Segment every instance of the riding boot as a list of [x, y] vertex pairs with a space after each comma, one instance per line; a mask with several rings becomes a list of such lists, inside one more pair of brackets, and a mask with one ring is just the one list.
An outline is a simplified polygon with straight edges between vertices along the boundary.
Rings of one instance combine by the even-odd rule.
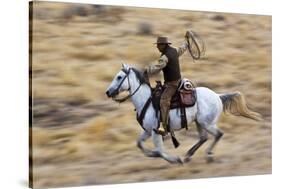
[[169, 106], [164, 105], [164, 106], [162, 105], [161, 109], [162, 125], [164, 130], [161, 130], [160, 127], [157, 131], [156, 129], [156, 133], [162, 135], [162, 136], [166, 136], [168, 132], [168, 125], [169, 113], [169, 109], [170, 105], [168, 104]]
[[163, 135], [163, 136], [167, 134], [168, 132], [168, 125], [169, 115], [171, 100], [172, 97], [175, 93], [177, 89], [178, 81], [173, 81], [175, 82], [166, 82], [165, 85], [166, 87], [163, 92], [160, 99], [160, 107], [161, 111], [162, 123], [164, 131], [158, 130], [159, 131], [158, 133]]

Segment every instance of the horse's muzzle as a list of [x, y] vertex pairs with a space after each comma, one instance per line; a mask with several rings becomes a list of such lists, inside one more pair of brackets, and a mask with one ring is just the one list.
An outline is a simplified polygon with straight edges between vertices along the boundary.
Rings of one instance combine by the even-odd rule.
[[112, 90], [108, 90], [107, 89], [106, 94], [110, 99], [110, 97], [114, 97], [114, 96], [118, 95], [118, 91], [117, 90], [111, 91]]
[[112, 96], [109, 91], [110, 90], [106, 91], [107, 98], [108, 97], [112, 97]]

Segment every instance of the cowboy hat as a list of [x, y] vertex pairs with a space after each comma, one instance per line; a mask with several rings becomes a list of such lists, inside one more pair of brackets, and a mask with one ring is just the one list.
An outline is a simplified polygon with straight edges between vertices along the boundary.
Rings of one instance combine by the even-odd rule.
[[171, 44], [171, 42], [169, 42], [168, 37], [159, 37], [158, 36], [157, 41], [156, 43], [153, 44]]

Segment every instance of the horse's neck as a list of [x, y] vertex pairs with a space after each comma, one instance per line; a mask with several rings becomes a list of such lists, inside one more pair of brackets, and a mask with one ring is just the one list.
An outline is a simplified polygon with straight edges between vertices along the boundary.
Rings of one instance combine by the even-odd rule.
[[[138, 90], [131, 98], [134, 105], [138, 114], [139, 115], [143, 108], [146, 102], [151, 95], [151, 91], [150, 87], [146, 84], [142, 84]], [[136, 77], [135, 76], [130, 78], [131, 86], [130, 93], [132, 94], [138, 88], [140, 84]]]

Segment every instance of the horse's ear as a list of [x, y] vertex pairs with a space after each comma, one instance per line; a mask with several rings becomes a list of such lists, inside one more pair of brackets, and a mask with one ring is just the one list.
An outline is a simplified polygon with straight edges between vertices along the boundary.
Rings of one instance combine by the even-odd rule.
[[127, 64], [123, 63], [122, 64], [122, 68], [126, 70], [128, 70], [129, 66]]

